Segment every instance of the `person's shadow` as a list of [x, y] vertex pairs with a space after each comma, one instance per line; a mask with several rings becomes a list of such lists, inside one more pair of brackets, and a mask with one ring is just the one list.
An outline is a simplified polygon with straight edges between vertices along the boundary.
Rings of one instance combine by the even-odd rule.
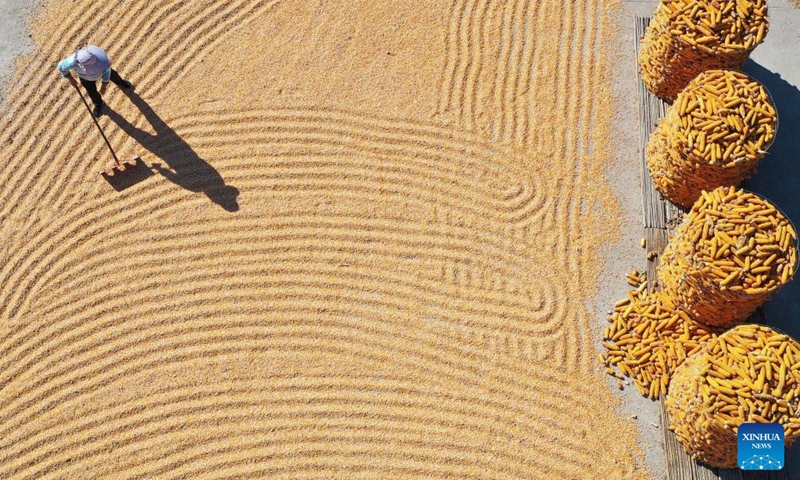
[[124, 92], [136, 107], [140, 110], [154, 130], [155, 135], [140, 129], [132, 125], [128, 120], [109, 108], [106, 110], [108, 117], [128, 135], [133, 138], [141, 145], [166, 163], [168, 169], [159, 163], [153, 163], [152, 168], [168, 180], [192, 192], [202, 192], [213, 202], [230, 212], [238, 211], [239, 207], [237, 200], [239, 192], [236, 188], [226, 184], [216, 169], [198, 155], [173, 129], [169, 127], [137, 93], [133, 90]]

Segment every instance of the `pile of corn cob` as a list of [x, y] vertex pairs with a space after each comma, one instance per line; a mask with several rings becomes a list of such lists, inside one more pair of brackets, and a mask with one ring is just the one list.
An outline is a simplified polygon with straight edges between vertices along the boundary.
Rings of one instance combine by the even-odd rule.
[[736, 468], [738, 426], [743, 423], [778, 423], [784, 426], [785, 441], [788, 448], [800, 435], [800, 343], [763, 325], [740, 325], [712, 340], [698, 353], [685, 361], [675, 371], [666, 401], [672, 429], [691, 457], [713, 466], [727, 468]]
[[608, 321], [612, 324], [606, 327], [603, 344], [606, 350], [601, 356], [607, 373], [621, 380], [624, 375], [630, 377], [641, 394], [654, 400], [666, 394], [672, 372], [688, 357], [701, 350], [706, 342], [716, 337], [720, 330], [706, 327], [694, 321], [674, 306], [667, 296], [659, 292], [648, 293], [646, 279], [635, 272], [628, 275], [628, 283], [637, 288], [628, 292], [627, 297], [616, 304]]
[[736, 185], [750, 176], [774, 139], [778, 122], [776, 111], [766, 90], [760, 84], [741, 73], [728, 70], [714, 70], [700, 74], [680, 94], [650, 138], [647, 150], [648, 166], [655, 186], [669, 201], [689, 207], [698, 199], [702, 190], [709, 191], [721, 186]]
[[773, 205], [752, 193], [733, 187], [721, 187], [709, 192], [704, 192], [684, 219], [666, 248], [658, 269], [658, 281], [665, 293], [694, 320], [710, 326], [732, 326], [746, 318], [792, 278], [797, 268], [797, 234], [789, 220]]
[[694, 78], [703, 71], [714, 69], [740, 69], [754, 48], [762, 42], [769, 28], [766, 0], [661, 0], [644, 37], [639, 55], [639, 67], [644, 83], [654, 94], [671, 103], [682, 89]]

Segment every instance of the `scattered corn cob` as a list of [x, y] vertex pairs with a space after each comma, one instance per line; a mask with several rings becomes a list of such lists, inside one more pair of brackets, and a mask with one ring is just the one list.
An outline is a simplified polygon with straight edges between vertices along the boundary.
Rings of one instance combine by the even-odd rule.
[[709, 192], [704, 192], [687, 215], [666, 248], [658, 269], [659, 284], [672, 300], [692, 318], [706, 325], [729, 327], [745, 319], [774, 293], [793, 278], [797, 267], [797, 234], [789, 220], [771, 204], [752, 193], [733, 187], [722, 187]]
[[740, 69], [754, 48], [765, 39], [769, 26], [766, 0], [661, 0], [644, 37], [639, 55], [639, 68], [645, 85], [657, 96], [671, 102], [690, 81], [703, 71], [722, 68], [731, 69]]
[[603, 344], [605, 348], [603, 359], [608, 374], [619, 379], [621, 373], [632, 378], [639, 392], [648, 398], [655, 399], [667, 392], [671, 374], [687, 357], [697, 352], [721, 331], [709, 328], [691, 320], [685, 313], [676, 310], [670, 299], [661, 293], [648, 293], [646, 279], [634, 273], [628, 276], [629, 283], [638, 283], [637, 288], [629, 292], [627, 298], [617, 303], [608, 321], [612, 324], [606, 327]]
[[712, 340], [697, 354], [688, 359], [676, 370], [665, 402], [671, 423], [670, 428], [693, 458], [717, 467], [736, 468], [738, 426], [743, 423], [780, 423], [784, 428], [786, 447], [790, 446], [800, 435], [800, 345], [796, 340], [762, 325], [741, 325]]
[[752, 174], [774, 138], [778, 122], [776, 111], [766, 89], [743, 73], [726, 70], [714, 70], [700, 74], [679, 95], [651, 137], [647, 149], [648, 166], [655, 186], [670, 201], [689, 207], [698, 199], [702, 190], [710, 191], [718, 187], [738, 184]]

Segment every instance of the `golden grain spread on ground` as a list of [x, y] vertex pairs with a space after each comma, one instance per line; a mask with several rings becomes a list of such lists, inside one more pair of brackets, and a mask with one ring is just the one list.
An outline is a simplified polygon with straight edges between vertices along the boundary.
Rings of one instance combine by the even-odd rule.
[[707, 325], [731, 326], [744, 319], [793, 278], [797, 267], [797, 235], [791, 222], [774, 205], [752, 193], [733, 187], [721, 187], [710, 192], [704, 192], [686, 216], [667, 246], [658, 270], [658, 280], [662, 289], [695, 320]]
[[740, 69], [754, 48], [764, 40], [769, 27], [767, 2], [763, 0], [662, 0], [657, 7], [643, 40], [639, 56], [639, 69], [645, 85], [656, 95], [670, 102], [674, 101], [679, 92], [694, 78], [703, 71], [717, 69]]
[[[619, 403], [596, 367], [596, 339], [587, 302], [594, 297], [601, 268], [596, 247], [617, 235], [618, 208], [612, 189], [601, 179], [611, 157], [611, 71], [602, 53], [605, 40], [620, 44], [607, 19], [618, 20], [617, 0], [321, 1], [258, 0], [148, 1], [44, 0], [32, 24], [33, 52], [20, 60], [0, 120], [0, 479], [100, 479], [421, 478], [501, 478], [648, 479], [635, 438], [634, 423], [609, 407]], [[115, 69], [137, 86], [128, 96], [111, 84], [104, 96], [109, 110], [99, 121], [122, 159], [138, 153], [155, 174], [118, 193], [97, 174], [112, 160], [79, 99], [55, 68], [55, 61], [89, 43], [105, 48]]]
[[790, 447], [800, 435], [800, 343], [788, 336], [761, 325], [740, 325], [710, 341], [702, 351], [690, 358], [677, 368], [672, 380], [666, 402], [672, 429], [692, 457], [713, 466], [732, 468], [737, 467], [737, 430], [741, 423], [778, 423], [784, 426], [786, 446]]
[[760, 84], [743, 73], [726, 70], [713, 70], [698, 75], [680, 94], [650, 138], [647, 149], [648, 168], [657, 189], [672, 202], [689, 207], [699, 198], [702, 190], [710, 191], [721, 186], [737, 185], [753, 173], [775, 136], [778, 122], [776, 111], [766, 90]]
[[628, 275], [628, 283], [637, 288], [628, 292], [627, 297], [617, 302], [608, 320], [611, 324], [605, 328], [603, 345], [606, 349], [602, 357], [607, 373], [618, 378], [623, 378], [618, 372], [633, 379], [639, 393], [654, 400], [666, 394], [672, 374], [682, 362], [702, 349], [708, 341], [716, 337], [720, 330], [704, 326], [694, 321], [682, 311], [677, 309], [667, 295], [661, 292], [648, 292], [646, 279], [636, 271]]

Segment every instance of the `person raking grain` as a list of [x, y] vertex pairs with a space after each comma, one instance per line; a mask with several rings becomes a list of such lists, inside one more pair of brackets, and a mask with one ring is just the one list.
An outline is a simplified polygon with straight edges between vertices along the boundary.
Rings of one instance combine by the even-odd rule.
[[[77, 87], [77, 82], [70, 72], [74, 70], [95, 106], [92, 113], [96, 117], [102, 116], [105, 105], [102, 97], [110, 80], [123, 89], [128, 89], [132, 87], [131, 82], [123, 79], [111, 66], [110, 60], [106, 52], [96, 45], [90, 45], [84, 49], [79, 50], [57, 63], [57, 67], [62, 76], [68, 79], [73, 86]], [[96, 85], [97, 80], [101, 80], [101, 87], [99, 92]]]

